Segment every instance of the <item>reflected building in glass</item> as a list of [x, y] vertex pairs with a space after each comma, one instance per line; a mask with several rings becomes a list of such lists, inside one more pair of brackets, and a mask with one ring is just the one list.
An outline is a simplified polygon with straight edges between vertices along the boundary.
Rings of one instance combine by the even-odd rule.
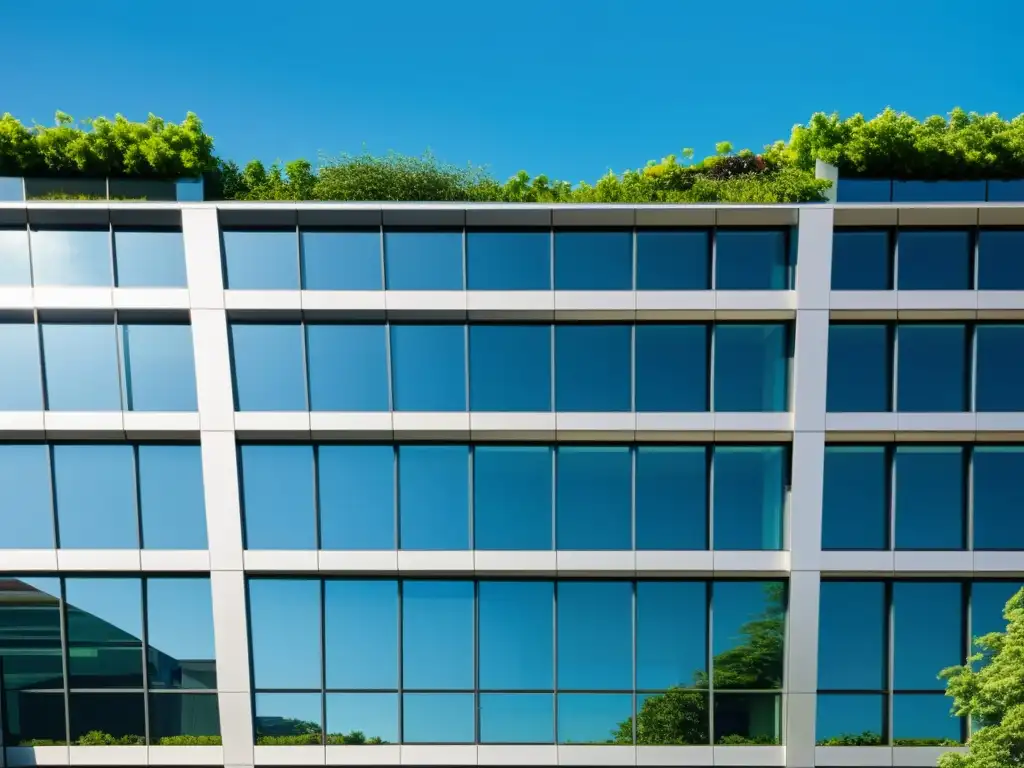
[[887, 201], [786, 206], [612, 206], [202, 203], [0, 203], [0, 765], [421, 766], [926, 766], [969, 739], [971, 725], [953, 716], [938, 671], [966, 659], [973, 637], [1001, 628], [1001, 607], [1024, 581], [1024, 204], [909, 202], [914, 190], [887, 181]]

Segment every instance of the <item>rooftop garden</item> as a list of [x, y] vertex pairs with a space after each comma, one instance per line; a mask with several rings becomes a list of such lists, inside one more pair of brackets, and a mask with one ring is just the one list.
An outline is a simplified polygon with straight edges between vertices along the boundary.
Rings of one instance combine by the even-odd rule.
[[[400, 155], [347, 155], [314, 163], [303, 159], [266, 166], [256, 159], [243, 166], [215, 155], [213, 139], [193, 112], [177, 125], [152, 115], [144, 122], [132, 122], [122, 116], [76, 121], [59, 111], [54, 126], [26, 125], [8, 113], [0, 117], [0, 176], [58, 178], [104, 177], [145, 180], [203, 176], [208, 200], [470, 201], [570, 203], [811, 202], [824, 200], [830, 182], [814, 177], [816, 159], [836, 165], [844, 177], [950, 180], [1024, 178], [1024, 114], [1009, 120], [955, 109], [947, 116], [934, 116], [921, 120], [889, 108], [870, 120], [859, 114], [843, 119], [836, 114], [815, 113], [806, 124], [795, 124], [788, 140], [775, 141], [758, 153], [747, 149], [736, 151], [728, 141], [717, 144], [713, 155], [697, 160], [692, 148], [620, 173], [611, 171], [591, 182], [571, 183], [521, 171], [503, 183], [482, 166], [450, 166], [427, 154], [419, 158]], [[51, 200], [62, 196], [60, 191], [47, 193]]]

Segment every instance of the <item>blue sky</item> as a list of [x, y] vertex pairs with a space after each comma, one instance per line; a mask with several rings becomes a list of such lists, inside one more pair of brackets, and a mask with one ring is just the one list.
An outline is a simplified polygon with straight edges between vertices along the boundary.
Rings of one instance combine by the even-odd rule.
[[755, 148], [787, 133], [816, 110], [875, 113], [888, 104], [921, 116], [956, 106], [1011, 115], [1024, 110], [1014, 17], [1021, 18], [1015, 0], [989, 0], [981, 13], [970, 0], [864, 0], [854, 4], [801, 1], [782, 4], [737, 0], [729, 4], [658, 0], [520, 0], [508, 4], [473, 0], [342, 2], [335, 0], [219, 0], [195, 7], [107, 0], [102, 9], [69, 0], [46, 3], [4, 3], [3, 16], [5, 54], [11, 74], [0, 86], [0, 108], [26, 120], [49, 121], [58, 107], [78, 117], [118, 112], [140, 119], [149, 111], [177, 120], [189, 109], [202, 116], [222, 155], [242, 161], [256, 156], [266, 161], [358, 151], [419, 153], [429, 147], [444, 161], [487, 164], [502, 179], [521, 169], [571, 180], [598, 178], [607, 168], [622, 170], [692, 145], [701, 157], [720, 139]]

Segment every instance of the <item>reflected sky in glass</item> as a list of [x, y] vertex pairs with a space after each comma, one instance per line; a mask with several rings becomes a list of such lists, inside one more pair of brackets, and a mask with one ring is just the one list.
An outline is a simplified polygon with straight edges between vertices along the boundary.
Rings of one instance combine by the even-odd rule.
[[138, 229], [115, 228], [113, 235], [118, 287], [162, 287], [187, 288], [187, 281], [183, 236], [182, 230]]
[[321, 542], [321, 549], [354, 550], [396, 549], [395, 468], [395, 453], [392, 445], [322, 445], [317, 448], [318, 464], [318, 496]]
[[48, 409], [66, 411], [120, 411], [122, 407], [116, 327], [112, 324], [60, 323], [43, 323], [42, 336]]
[[632, 694], [566, 693], [559, 693], [557, 697], [557, 739], [559, 744], [612, 744], [621, 724], [632, 716], [633, 704]]
[[474, 584], [470, 581], [448, 581], [406, 580], [403, 585], [403, 650], [402, 665], [403, 685], [406, 690], [472, 690], [474, 686]]
[[15, 228], [0, 227], [0, 286], [29, 286], [31, 282], [31, 273], [29, 260], [28, 233], [24, 226]]
[[480, 742], [485, 744], [550, 743], [554, 742], [554, 696], [549, 693], [512, 694], [484, 693], [479, 696]]
[[438, 445], [426, 446], [407, 446], [399, 446], [399, 526], [401, 548], [416, 550], [465, 550], [470, 548], [469, 473], [469, 446]]
[[312, 290], [381, 290], [383, 286], [382, 271], [381, 234], [378, 229], [364, 230], [300, 230], [303, 276], [303, 288]]
[[389, 391], [386, 328], [383, 324], [306, 324], [306, 332], [309, 378], [310, 409], [315, 411], [380, 412], [389, 410]]
[[474, 450], [473, 472], [474, 526], [475, 548], [490, 550], [550, 550], [552, 546], [552, 448], [545, 446], [477, 446]]
[[298, 238], [295, 229], [269, 230], [223, 230], [222, 234], [226, 279], [226, 287], [230, 289], [262, 290], [267, 289], [299, 289], [299, 269]]
[[60, 547], [94, 549], [125, 548], [139, 548], [138, 521], [136, 503], [135, 466], [132, 446], [123, 444], [61, 444], [53, 446], [53, 466]]
[[1024, 324], [1012, 325], [978, 325], [976, 332], [976, 376], [975, 409], [979, 411], [1014, 412], [1024, 411]]
[[966, 507], [964, 448], [954, 446], [915, 446], [901, 445], [896, 447], [895, 460], [895, 548], [917, 550], [963, 549], [965, 545]]
[[703, 290], [710, 289], [709, 271], [711, 258], [711, 231], [698, 229], [684, 230], [638, 230], [636, 237], [637, 245], [637, 290]]
[[554, 587], [551, 581], [526, 582], [498, 581], [480, 581], [479, 586], [479, 686], [481, 690], [552, 690], [554, 683], [554, 629], [553, 625]]
[[394, 744], [399, 742], [398, 727], [399, 701], [397, 693], [331, 693], [326, 695], [326, 729], [328, 734], [347, 734], [357, 730], [364, 733], [367, 739], [378, 738], [387, 743]]
[[96, 228], [41, 228], [33, 227], [30, 234], [34, 285], [41, 286], [106, 287], [113, 286], [113, 275], [110, 231], [108, 227]]
[[467, 277], [469, 290], [549, 290], [551, 286], [551, 231], [471, 231], [467, 232]]
[[1024, 549], [1024, 498], [1024, 448], [1017, 446], [979, 446], [974, 449], [973, 460], [973, 524], [974, 548], [995, 550]]
[[207, 549], [207, 536], [201, 450], [200, 445], [139, 445], [137, 458], [143, 546], [148, 549]]
[[399, 685], [398, 658], [399, 621], [398, 586], [395, 580], [328, 580], [324, 583], [326, 684], [327, 689], [397, 689]]
[[883, 690], [887, 688], [888, 611], [884, 582], [822, 581], [820, 590], [818, 688], [825, 690]]
[[572, 550], [626, 550], [632, 548], [632, 459], [629, 447], [590, 447], [560, 446], [557, 451], [556, 514], [556, 548]]
[[789, 458], [787, 449], [783, 446], [740, 446], [716, 445], [713, 450], [714, 505], [712, 512], [714, 523], [714, 548], [738, 550], [777, 550], [782, 548], [782, 516]]
[[699, 412], [708, 410], [708, 339], [709, 327], [705, 324], [685, 325], [636, 325], [636, 410], [647, 412]]
[[41, 444], [0, 444], [0, 529], [4, 548], [22, 549], [51, 548], [55, 546], [54, 525], [49, 457], [49, 447]]
[[190, 324], [129, 324], [121, 326], [123, 347], [126, 360], [126, 400], [130, 411], [198, 411], [192, 334]]
[[466, 388], [466, 328], [462, 325], [391, 325], [390, 330], [394, 409], [400, 411], [465, 411], [467, 407]]
[[555, 330], [556, 377], [556, 410], [580, 412], [622, 412], [631, 410], [631, 363], [632, 327], [628, 325], [556, 325]]
[[889, 458], [887, 450], [880, 446], [827, 445], [825, 449], [822, 514], [822, 548], [833, 550], [886, 550], [889, 536]]
[[897, 329], [897, 410], [911, 412], [959, 412], [967, 409], [966, 353], [967, 349], [967, 331], [965, 325], [914, 325], [902, 324]]
[[788, 327], [784, 324], [717, 324], [714, 333], [714, 410], [738, 412], [777, 412], [786, 410], [788, 391]]
[[241, 469], [241, 487], [247, 549], [316, 549], [313, 448], [308, 445], [244, 445], [240, 447]]
[[832, 412], [880, 412], [890, 410], [892, 387], [889, 327], [883, 324], [831, 324], [829, 330], [827, 372], [827, 411]]
[[631, 290], [633, 286], [633, 231], [555, 231], [555, 290]]
[[[261, 579], [249, 579], [248, 587], [253, 678], [257, 689], [321, 689], [320, 602], [320, 581], [310, 579]], [[257, 715], [262, 714], [257, 700]], [[320, 697], [316, 696], [318, 710]]]
[[632, 625], [633, 603], [633, 585], [629, 582], [576, 582], [564, 581], [559, 583], [557, 597], [557, 625], [558, 637], [557, 682], [559, 688], [565, 690], [631, 690], [633, 682], [633, 636]]
[[463, 233], [459, 231], [422, 231], [384, 230], [385, 277], [387, 290], [463, 290]]
[[[952, 582], [895, 582], [893, 586], [894, 622], [894, 689], [907, 691], [924, 690], [944, 691], [946, 683], [938, 678], [938, 672], [947, 667], [962, 663], [966, 655], [966, 648], [961, 635], [962, 589], [961, 584]], [[920, 642], [923, 637], [928, 639], [927, 643]], [[951, 705], [946, 698], [946, 708]]]
[[641, 582], [637, 583], [636, 689], [658, 690], [679, 686], [707, 686], [708, 637], [707, 632], [708, 598], [706, 582], [666, 581]]
[[844, 736], [869, 733], [877, 735], [883, 744], [882, 735], [885, 731], [885, 712], [886, 696], [875, 694], [825, 694], [819, 693], [817, 697], [816, 742], [820, 744], [826, 740]]
[[551, 325], [469, 325], [470, 397], [470, 409], [476, 411], [516, 412], [550, 411], [552, 386], [551, 371]]
[[306, 377], [303, 344], [303, 327], [299, 324], [260, 324], [232, 323], [230, 329], [236, 408], [242, 411], [303, 411], [307, 409]]
[[702, 550], [708, 548], [708, 456], [705, 446], [641, 446], [636, 449], [635, 486], [635, 526], [636, 546], [637, 550]]
[[473, 743], [475, 739], [475, 722], [476, 708], [474, 695], [470, 693], [405, 693], [403, 697], [403, 734], [405, 743]]
[[927, 739], [932, 740], [942, 739], [961, 743], [962, 720], [951, 715], [952, 700], [943, 694], [897, 694], [893, 698], [893, 742], [898, 745], [903, 740]]
[[43, 401], [38, 328], [33, 322], [22, 323], [0, 323], [0, 410], [41, 410]]

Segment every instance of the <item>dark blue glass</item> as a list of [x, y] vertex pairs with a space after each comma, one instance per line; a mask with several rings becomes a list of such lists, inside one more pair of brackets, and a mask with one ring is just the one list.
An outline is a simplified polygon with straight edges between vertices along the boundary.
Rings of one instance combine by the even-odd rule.
[[709, 230], [695, 229], [675, 230], [638, 230], [637, 235], [637, 290], [705, 290], [711, 288], [709, 270], [711, 255], [711, 234]]
[[881, 412], [891, 410], [891, 356], [888, 326], [881, 324], [833, 324], [829, 327], [827, 389], [827, 411], [832, 412]]
[[1024, 230], [981, 230], [978, 234], [978, 265], [977, 286], [979, 290], [1024, 290]]
[[719, 229], [715, 236], [715, 288], [719, 290], [783, 290], [790, 287], [789, 230]]
[[390, 329], [394, 409], [402, 411], [465, 411], [467, 407], [466, 396], [466, 327], [462, 325], [392, 325]]
[[570, 550], [627, 550], [632, 548], [632, 458], [628, 447], [579, 447], [561, 446], [557, 452], [556, 508], [556, 548]]
[[622, 412], [631, 410], [631, 359], [632, 327], [627, 325], [557, 325], [555, 329], [556, 381], [556, 410], [580, 412]]
[[707, 451], [705, 447], [681, 446], [662, 447], [643, 446], [636, 448], [635, 493], [636, 520], [635, 524], [636, 550], [703, 550], [708, 548], [708, 470]]
[[[780, 689], [782, 685], [786, 607], [785, 600], [785, 586], [783, 582], [753, 581], [715, 581], [712, 585], [712, 651], [713, 687], [717, 689], [761, 690]], [[756, 669], [752, 669], [735, 659], [737, 653], [745, 653], [752, 642], [759, 642], [762, 654]]]
[[233, 289], [261, 290], [266, 289], [300, 289], [298, 239], [295, 228], [283, 230], [223, 230], [222, 236], [226, 281], [226, 288]]
[[968, 230], [925, 230], [903, 229], [898, 232], [897, 255], [897, 287], [901, 290], [967, 290], [971, 288], [972, 268], [972, 233]]
[[1021, 513], [1024, 503], [1024, 448], [1017, 446], [980, 446], [974, 449], [973, 460], [973, 532], [975, 549], [1000, 550], [1024, 550], [1024, 517]]
[[469, 329], [470, 409], [477, 411], [517, 412], [550, 411], [552, 387], [551, 370], [551, 325], [471, 325]]
[[[816, 744], [820, 746], [879, 746], [888, 742], [882, 735], [886, 733], [885, 721], [885, 710], [886, 696], [882, 694], [826, 694], [819, 693], [817, 697]], [[852, 737], [857, 741], [849, 741]]]
[[392, 445], [320, 445], [317, 452], [318, 460], [317, 474], [321, 548], [340, 550], [379, 550], [396, 548], [395, 471], [395, 454]]
[[459, 743], [473, 743], [475, 739], [476, 708], [474, 695], [470, 693], [405, 693], [403, 697], [403, 742], [408, 743], [427, 743], [436, 744]]
[[330, 737], [358, 732], [362, 732], [367, 740], [380, 739], [376, 743], [395, 744], [399, 742], [399, 706], [397, 693], [329, 693], [326, 697], [326, 724], [329, 743], [336, 743]]
[[895, 548], [915, 550], [958, 550], [965, 548], [965, 528], [966, 508], [964, 448], [954, 446], [912, 446], [902, 445], [896, 447], [895, 462]]
[[472, 690], [474, 686], [474, 583], [469, 581], [406, 580], [403, 585], [402, 658], [403, 687], [407, 690]]
[[1006, 632], [1008, 622], [1004, 615], [1005, 604], [1024, 586], [1024, 578], [1013, 581], [975, 581], [971, 586], [970, 635], [972, 640], [993, 632]]
[[986, 182], [982, 180], [945, 180], [935, 181], [913, 180], [893, 180], [893, 202], [986, 202]]
[[132, 446], [123, 444], [65, 444], [53, 446], [53, 467], [59, 538], [61, 548], [107, 549], [139, 547], [139, 526], [136, 501], [135, 465]]
[[230, 326], [236, 408], [241, 411], [307, 411], [306, 380], [303, 341], [303, 327], [299, 324], [257, 324], [235, 323]]
[[637, 584], [636, 603], [636, 689], [663, 690], [675, 687], [707, 687], [708, 598], [706, 581], [642, 581]]
[[384, 232], [385, 273], [386, 287], [391, 290], [463, 290], [463, 235], [461, 231], [406, 231], [399, 230]]
[[633, 286], [633, 233], [629, 231], [555, 231], [555, 290], [631, 290]]
[[143, 684], [143, 620], [141, 578], [111, 578], [77, 577], [65, 579], [68, 681], [70, 689], [111, 688], [141, 688]]
[[559, 744], [590, 745], [603, 745], [617, 743], [615, 739], [619, 731], [621, 723], [630, 719], [633, 709], [633, 695], [629, 693], [558, 693], [557, 698], [557, 740]]
[[897, 410], [909, 412], [959, 412], [967, 409], [967, 331], [965, 325], [899, 325], [897, 333]]
[[484, 690], [552, 690], [554, 685], [554, 584], [549, 581], [480, 581], [479, 586], [479, 689]]
[[324, 584], [324, 655], [326, 662], [325, 680], [327, 689], [397, 689], [399, 685], [399, 630], [398, 585], [395, 580], [345, 580], [327, 579]]
[[31, 271], [29, 258], [28, 233], [25, 227], [0, 227], [0, 285], [7, 286], [31, 286]]
[[778, 412], [787, 410], [789, 349], [788, 328], [785, 324], [717, 324], [714, 331], [714, 393], [713, 408], [717, 411], [746, 412]]
[[889, 290], [892, 286], [892, 271], [890, 234], [888, 230], [856, 229], [856, 230], [835, 230], [833, 237], [831, 284], [831, 290]]
[[888, 645], [886, 590], [884, 582], [848, 581], [822, 581], [820, 589], [819, 626], [818, 688], [822, 690], [883, 690], [887, 689]]
[[[250, 639], [253, 677], [256, 689], [321, 690], [321, 581], [313, 579], [281, 579], [259, 578], [248, 581]], [[257, 719], [261, 716], [257, 700]]]
[[686, 325], [636, 325], [636, 410], [646, 412], [699, 412], [708, 410], [708, 325], [704, 324]]
[[469, 290], [549, 290], [551, 286], [551, 231], [533, 231], [525, 230], [504, 232], [492, 231], [468, 231], [467, 236], [467, 279]]
[[316, 548], [313, 449], [307, 445], [245, 445], [240, 447], [242, 501], [245, 525], [246, 547], [250, 549], [270, 549], [299, 550]]
[[554, 739], [554, 696], [549, 693], [484, 693], [479, 696], [480, 744], [511, 744], [522, 743], [535, 744], [552, 743]]
[[125, 398], [130, 411], [197, 411], [197, 401], [193, 344], [191, 326], [186, 324], [127, 324], [122, 326], [122, 341], [125, 360]]
[[584, 582], [563, 581], [558, 583], [557, 602], [557, 687], [564, 690], [632, 690], [633, 684], [633, 583], [624, 581]]
[[5, 323], [0, 323], [0, 411], [39, 410], [43, 407], [42, 369], [40, 363], [39, 331], [36, 325], [30, 322], [18, 323]]
[[216, 677], [211, 587], [209, 578], [184, 577], [180, 578], [146, 578], [147, 657], [149, 673], [148, 682], [151, 689], [216, 690]]
[[311, 290], [379, 290], [383, 289], [381, 233], [378, 229], [365, 230], [301, 230], [299, 235], [302, 263], [302, 273], [303, 288]]
[[893, 743], [897, 746], [938, 746], [957, 745], [962, 743], [962, 720], [951, 714], [952, 701], [943, 694], [897, 694], [893, 698]]
[[987, 198], [989, 202], [1024, 202], [1024, 180], [994, 180], [987, 180]]
[[545, 446], [480, 446], [475, 448], [473, 461], [474, 529], [475, 548], [483, 550], [552, 550], [552, 448]]
[[1018, 412], [1024, 411], [1024, 324], [1012, 325], [978, 325], [976, 336], [976, 378], [975, 411]]
[[48, 446], [40, 444], [0, 444], [0, 526], [0, 549], [29, 549], [54, 547], [54, 523]]
[[874, 179], [847, 178], [837, 180], [837, 202], [892, 202], [892, 181], [888, 179]]
[[116, 328], [113, 324], [55, 323], [43, 323], [42, 328], [42, 344], [48, 409], [66, 411], [118, 411], [122, 409], [122, 402], [119, 371], [119, 357]]
[[310, 406], [311, 411], [389, 411], [389, 393], [386, 327], [381, 324], [307, 324], [306, 329]]
[[110, 229], [104, 226], [99, 228], [67, 228], [33, 227], [30, 232], [32, 259], [33, 281], [36, 286], [109, 287], [113, 285], [113, 274]]
[[183, 235], [181, 229], [133, 229], [115, 228], [113, 236], [117, 283], [121, 287], [163, 287], [186, 288], [188, 284], [186, 270]]
[[207, 533], [201, 451], [199, 445], [139, 445], [138, 452], [139, 498], [142, 528], [143, 546], [148, 549], [207, 549]]
[[887, 550], [889, 528], [889, 462], [886, 448], [877, 446], [828, 445], [825, 450], [822, 525], [822, 548], [826, 550]]
[[922, 582], [898, 581], [893, 584], [894, 638], [894, 691], [943, 691], [946, 683], [938, 677], [939, 670], [964, 662], [966, 647], [962, 633], [962, 585], [954, 582]]
[[714, 506], [712, 512], [714, 539], [712, 548], [722, 550], [777, 550], [782, 548], [782, 515], [788, 475], [788, 450], [782, 446], [738, 446], [716, 445], [713, 450]]
[[255, 708], [254, 719], [256, 744], [278, 745], [282, 736], [287, 738], [284, 743], [312, 745], [321, 743], [322, 731], [322, 714], [323, 696], [318, 693], [257, 693], [254, 697]]
[[447, 445], [413, 446], [406, 445], [398, 448], [399, 508], [400, 547], [411, 550], [465, 550], [470, 548], [469, 475], [469, 450], [467, 446]]

